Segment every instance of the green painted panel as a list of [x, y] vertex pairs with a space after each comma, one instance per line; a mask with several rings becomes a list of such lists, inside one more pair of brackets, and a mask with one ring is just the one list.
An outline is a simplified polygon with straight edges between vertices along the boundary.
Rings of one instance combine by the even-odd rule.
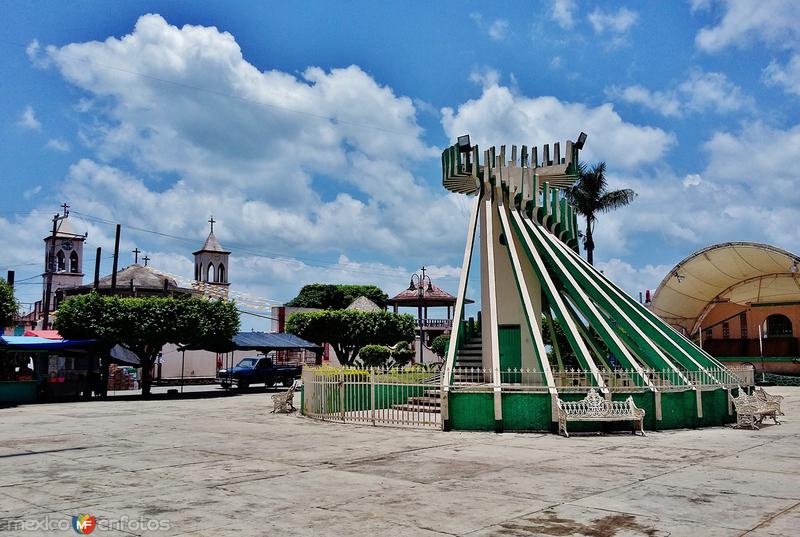
[[470, 430], [495, 431], [493, 394], [489, 392], [474, 393], [450, 392], [448, 399], [449, 405], [450, 427], [455, 430]]
[[500, 358], [500, 367], [502, 371], [509, 369], [521, 369], [521, 336], [520, 325], [501, 325], [498, 327]]
[[503, 425], [503, 430], [530, 431], [549, 431], [554, 429], [551, 417], [552, 413], [550, 393], [502, 393]]
[[672, 429], [696, 427], [697, 419], [695, 393], [692, 389], [678, 392], [662, 392], [661, 396], [662, 412], [662, 419], [658, 426], [659, 429]]
[[698, 420], [698, 425], [703, 427], [708, 426], [720, 426], [729, 422], [728, 416], [727, 391], [722, 389], [702, 392], [702, 399], [703, 417]]
[[0, 383], [0, 402], [11, 402], [15, 403], [22, 402], [33, 402], [37, 400], [37, 393], [38, 381], [5, 381]]
[[655, 402], [655, 394], [651, 391], [644, 391], [644, 392], [612, 394], [612, 399], [616, 401], [625, 401], [630, 396], [632, 397], [637, 407], [642, 408], [645, 412], [644, 426], [646, 430], [654, 430], [658, 429], [656, 417]]

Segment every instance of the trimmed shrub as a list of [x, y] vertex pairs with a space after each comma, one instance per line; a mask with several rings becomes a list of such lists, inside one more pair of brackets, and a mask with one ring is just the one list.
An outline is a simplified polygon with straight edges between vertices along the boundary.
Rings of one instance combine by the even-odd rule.
[[439, 356], [439, 358], [444, 358], [448, 351], [450, 336], [449, 334], [442, 334], [434, 339], [431, 344], [431, 350]]
[[367, 345], [359, 349], [358, 358], [365, 367], [384, 367], [387, 363], [391, 355], [391, 351], [388, 347], [381, 345]]

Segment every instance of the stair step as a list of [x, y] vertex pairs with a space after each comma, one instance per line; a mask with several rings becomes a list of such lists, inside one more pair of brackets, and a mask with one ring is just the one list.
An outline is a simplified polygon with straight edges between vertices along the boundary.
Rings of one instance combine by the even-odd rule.
[[411, 404], [425, 406], [439, 406], [441, 403], [441, 399], [438, 397], [426, 397], [410, 397], [408, 400], [408, 404]]
[[424, 392], [425, 396], [440, 398], [441, 396], [441, 390], [439, 389], [426, 389]]
[[425, 406], [409, 404], [401, 404], [399, 405], [393, 405], [392, 408], [396, 410], [412, 412], [431, 413], [440, 413], [440, 406]]

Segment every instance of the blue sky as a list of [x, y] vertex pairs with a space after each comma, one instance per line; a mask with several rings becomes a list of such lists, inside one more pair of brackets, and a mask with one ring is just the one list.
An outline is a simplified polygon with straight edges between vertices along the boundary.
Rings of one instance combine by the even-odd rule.
[[[465, 131], [479, 144], [544, 144], [589, 133], [584, 159], [606, 161], [611, 185], [631, 187], [640, 194], [631, 207], [601, 217], [597, 229], [597, 265], [631, 293], [654, 287], [678, 260], [711, 243], [738, 240], [764, 241], [796, 252], [800, 249], [800, 196], [795, 168], [800, 153], [800, 4], [790, 1], [604, 2], [557, 0], [534, 2], [289, 3], [237, 2], [48, 2], [4, 4], [0, 28], [0, 179], [0, 231], [4, 239], [0, 270], [15, 269], [23, 302], [38, 298], [43, 242], [51, 215], [64, 200], [72, 205], [75, 228], [89, 232], [86, 268], [97, 245], [112, 251], [114, 222], [123, 223], [123, 265], [130, 263], [134, 246], [150, 254], [154, 267], [190, 278], [192, 251], [203, 242], [210, 213], [217, 219], [218, 237], [233, 253], [230, 277], [236, 291], [276, 301], [289, 300], [304, 283], [323, 281], [377, 283], [392, 295], [406, 286], [410, 273], [425, 263], [438, 284], [454, 292], [465, 234], [469, 200], [445, 192], [440, 184], [439, 152]], [[131, 229], [156, 230], [171, 237]]]

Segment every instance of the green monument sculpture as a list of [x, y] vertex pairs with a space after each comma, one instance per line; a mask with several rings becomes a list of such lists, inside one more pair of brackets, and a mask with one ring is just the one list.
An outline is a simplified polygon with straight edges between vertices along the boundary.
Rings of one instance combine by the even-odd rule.
[[[442, 416], [445, 429], [512, 430], [555, 430], [565, 402], [581, 400], [593, 390], [609, 402], [631, 398], [645, 412], [644, 425], [647, 430], [717, 425], [734, 421], [731, 390], [748, 381], [743, 372], [729, 370], [620, 289], [580, 256], [576, 213], [564, 193], [577, 179], [579, 153], [587, 139], [583, 132], [576, 142], [566, 141], [562, 157], [560, 143], [541, 147], [513, 147], [508, 156], [505, 146], [482, 151], [465, 136], [442, 153], [443, 186], [450, 191], [474, 197], [471, 213], [451, 338], [442, 378]], [[479, 256], [481, 309], [478, 323], [464, 318], [465, 297], [474, 255]], [[602, 420], [585, 420], [574, 428], [590, 430], [604, 427]]]

